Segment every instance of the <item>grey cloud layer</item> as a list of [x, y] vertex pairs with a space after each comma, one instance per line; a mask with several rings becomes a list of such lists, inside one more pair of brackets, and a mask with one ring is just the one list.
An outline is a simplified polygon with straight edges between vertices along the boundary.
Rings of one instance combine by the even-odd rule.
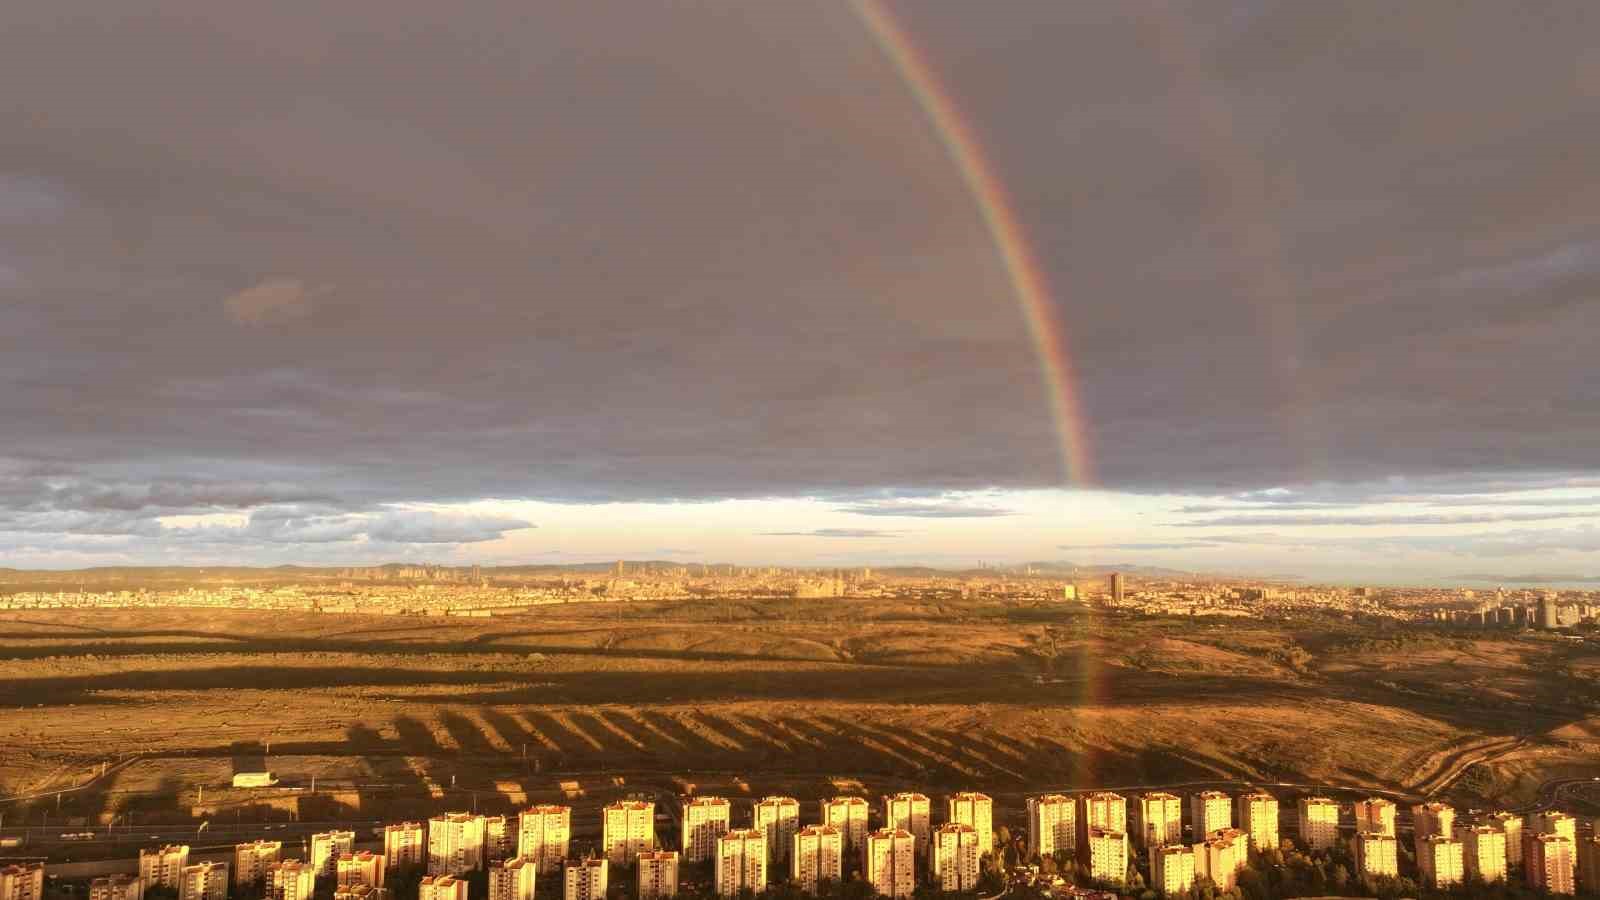
[[[1055, 440], [1026, 329], [970, 197], [916, 105], [843, 4], [473, 4], [468, 10], [415, 1], [228, 5], [178, 0], [147, 9], [85, 0], [20, 0], [0, 7], [0, 103], [18, 125], [0, 149], [0, 451], [18, 464], [58, 466], [58, 488], [0, 488], [0, 507], [43, 511], [245, 509], [267, 503], [319, 503], [358, 513], [385, 503], [524, 496], [583, 501], [1041, 486], [1059, 480]], [[1433, 474], [1594, 472], [1600, 429], [1591, 337], [1600, 331], [1600, 183], [1592, 177], [1597, 26], [1585, 3], [1555, 3], [1535, 18], [1511, 4], [1405, 3], [1374, 16], [1363, 4], [1267, 4], [1244, 20], [1213, 6], [1067, 4], [1035, 0], [977, 12], [964, 3], [899, 5], [985, 143], [1051, 280], [1076, 371], [1095, 471], [1113, 488], [1223, 490]], [[378, 532], [407, 540], [481, 532], [407, 522]], [[864, 504], [865, 515], [955, 515], [938, 511]]]

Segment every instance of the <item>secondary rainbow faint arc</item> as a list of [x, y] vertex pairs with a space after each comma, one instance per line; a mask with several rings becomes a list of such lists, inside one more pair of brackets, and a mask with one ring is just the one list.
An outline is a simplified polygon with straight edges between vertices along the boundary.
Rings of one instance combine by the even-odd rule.
[[924, 113], [958, 169], [1004, 265], [1032, 339], [1046, 389], [1059, 446], [1063, 474], [1072, 484], [1089, 484], [1092, 474], [1064, 329], [1045, 274], [1041, 268], [1004, 185], [985, 154], [981, 143], [910, 37], [879, 0], [852, 0], [852, 7]]

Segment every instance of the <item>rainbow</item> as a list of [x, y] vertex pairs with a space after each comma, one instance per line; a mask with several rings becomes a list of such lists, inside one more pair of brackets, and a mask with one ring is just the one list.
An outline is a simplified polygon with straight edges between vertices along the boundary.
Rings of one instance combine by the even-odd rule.
[[1062, 476], [1072, 484], [1088, 484], [1092, 479], [1087, 446], [1063, 324], [1052, 297], [1047, 277], [1040, 266], [1004, 185], [989, 161], [978, 138], [913, 42], [880, 0], [853, 0], [853, 8], [876, 44], [892, 64], [929, 121], [956, 166], [1000, 256], [1034, 344], [1058, 441]]

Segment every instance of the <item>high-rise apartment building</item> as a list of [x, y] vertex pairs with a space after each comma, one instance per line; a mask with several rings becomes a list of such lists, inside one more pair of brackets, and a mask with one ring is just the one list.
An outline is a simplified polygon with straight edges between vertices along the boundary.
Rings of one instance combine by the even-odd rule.
[[768, 851], [765, 832], [755, 829], [727, 831], [717, 837], [714, 876], [715, 893], [720, 897], [737, 897], [743, 889], [758, 894], [766, 890]]
[[310, 864], [300, 860], [291, 859], [279, 861], [268, 866], [264, 878], [267, 900], [311, 900], [316, 888], [316, 871]]
[[463, 876], [483, 868], [486, 832], [486, 822], [484, 816], [464, 812], [444, 814], [430, 818], [428, 825], [428, 874], [439, 876]]
[[1219, 891], [1231, 891], [1236, 884], [1238, 871], [1245, 864], [1248, 851], [1248, 840], [1242, 831], [1231, 829], [1220, 829], [1210, 834], [1202, 841], [1194, 845], [1195, 867], [1196, 877], [1205, 876], [1213, 882]]
[[43, 863], [31, 862], [30, 863], [12, 864], [0, 867], [0, 900], [42, 900], [43, 896], [45, 869]]
[[1119, 883], [1125, 879], [1128, 862], [1128, 840], [1125, 832], [1090, 826], [1085, 839], [1083, 855], [1091, 878]]
[[724, 798], [707, 796], [684, 799], [682, 810], [682, 825], [680, 833], [684, 861], [694, 863], [716, 858], [718, 839], [730, 830], [730, 803]]
[[671, 850], [648, 850], [640, 853], [637, 859], [637, 900], [662, 900], [676, 896], [679, 883], [679, 852]]
[[1264, 791], [1251, 791], [1237, 798], [1238, 824], [1248, 835], [1252, 847], [1258, 851], [1277, 848], [1279, 844], [1279, 818], [1280, 808], [1278, 799], [1273, 795]]
[[96, 878], [91, 881], [88, 900], [142, 900], [143, 894], [142, 883], [136, 875], [124, 873], [119, 873]]
[[1592, 892], [1595, 886], [1600, 886], [1600, 835], [1592, 835], [1580, 840], [1576, 847], [1577, 879], [1579, 884], [1583, 885], [1586, 891]]
[[540, 871], [550, 873], [561, 871], [569, 854], [571, 830], [571, 807], [559, 805], [538, 805], [525, 810], [520, 815], [518, 832], [517, 857], [533, 860]]
[[1575, 842], [1577, 837], [1576, 828], [1576, 821], [1573, 816], [1556, 810], [1546, 810], [1533, 814], [1530, 818], [1530, 824], [1535, 832], [1542, 834], [1552, 834], [1561, 836]]
[[1377, 877], [1385, 876], [1392, 877], [1398, 876], [1398, 841], [1395, 836], [1378, 831], [1358, 832], [1356, 839], [1356, 861], [1359, 874]]
[[366, 850], [339, 855], [335, 863], [336, 886], [341, 887], [349, 887], [360, 884], [365, 884], [374, 887], [384, 887], [387, 869], [386, 861], [383, 855]]
[[608, 888], [608, 862], [604, 857], [579, 860], [567, 860], [564, 870], [564, 900], [605, 900]]
[[336, 873], [336, 862], [340, 855], [353, 853], [355, 836], [353, 831], [332, 831], [313, 834], [310, 840], [310, 862], [318, 878], [333, 878]]
[[916, 839], [918, 847], [928, 847], [932, 835], [931, 816], [931, 802], [925, 794], [907, 792], [884, 797], [884, 827], [903, 829], [910, 832]]
[[975, 828], [967, 824], [951, 822], [941, 826], [933, 832], [930, 859], [932, 881], [943, 892], [963, 892], [975, 890], [981, 873], [980, 860], [982, 853], [979, 836]]
[[188, 865], [189, 849], [188, 845], [165, 845], [155, 849], [143, 848], [139, 851], [139, 875], [145, 892], [155, 885], [163, 885], [178, 890], [183, 870]]
[[1527, 885], [1536, 890], [1543, 890], [1553, 894], [1571, 894], [1575, 892], [1575, 842], [1563, 835], [1552, 833], [1530, 833], [1524, 836], [1524, 860], [1523, 869]]
[[842, 863], [845, 854], [842, 829], [829, 825], [815, 825], [801, 828], [793, 837], [790, 865], [790, 875], [793, 882], [805, 893], [815, 895], [821, 883], [827, 881], [837, 884], [842, 881], [843, 872]]
[[533, 861], [516, 857], [508, 860], [498, 860], [491, 863], [488, 872], [488, 900], [534, 900], [537, 874], [537, 865]]
[[866, 836], [863, 857], [863, 878], [873, 889], [877, 895], [895, 900], [912, 897], [915, 887], [915, 836], [903, 829], [881, 829]]
[[1417, 855], [1418, 867], [1424, 883], [1435, 888], [1445, 890], [1465, 880], [1465, 866], [1463, 845], [1452, 837], [1438, 834], [1431, 834], [1417, 841]]
[[754, 803], [752, 815], [752, 827], [763, 832], [766, 836], [770, 867], [780, 873], [787, 864], [794, 836], [799, 831], [799, 802], [793, 798], [770, 796]]
[[236, 888], [252, 887], [263, 883], [267, 867], [281, 859], [282, 842], [278, 841], [257, 840], [257, 841], [236, 844], [232, 871], [233, 883]]
[[1110, 586], [1111, 604], [1114, 606], [1121, 606], [1125, 598], [1125, 576], [1119, 572], [1115, 572], [1110, 575]]
[[1336, 846], [1338, 842], [1339, 807], [1336, 801], [1325, 797], [1301, 797], [1298, 803], [1298, 821], [1300, 840], [1310, 849], [1330, 849]]
[[1125, 798], [1120, 795], [1109, 792], [1097, 792], [1084, 796], [1084, 813], [1080, 818], [1080, 832], [1088, 828], [1098, 828], [1103, 830], [1126, 834], [1128, 829], [1127, 804]]
[[1064, 795], [1054, 794], [1027, 799], [1027, 806], [1029, 829], [1029, 856], [1052, 856], [1061, 851], [1076, 856], [1076, 799]]
[[820, 802], [821, 823], [839, 829], [843, 839], [845, 855], [858, 854], [863, 851], [868, 830], [868, 803], [861, 797], [837, 796]]
[[1233, 802], [1229, 795], [1220, 791], [1211, 790], [1191, 795], [1191, 821], [1194, 835], [1199, 839], [1216, 831], [1233, 827]]
[[1523, 821], [1521, 817], [1511, 812], [1501, 811], [1490, 815], [1486, 823], [1502, 832], [1505, 837], [1506, 860], [1508, 866], [1521, 866], [1523, 862]]
[[366, 884], [353, 884], [336, 888], [333, 894], [333, 900], [394, 900], [393, 893], [390, 889]]
[[1467, 876], [1485, 883], [1506, 880], [1507, 862], [1505, 835], [1500, 829], [1490, 825], [1463, 826], [1458, 824], [1455, 828], [1455, 838], [1462, 843], [1464, 867]]
[[615, 802], [603, 808], [602, 851], [612, 866], [631, 866], [639, 854], [655, 848], [654, 823], [654, 802], [639, 800]]
[[980, 848], [980, 855], [990, 853], [994, 848], [993, 829], [993, 801], [988, 795], [974, 792], [962, 792], [949, 796], [947, 822], [970, 825], [975, 829]]
[[485, 862], [504, 860], [517, 857], [517, 845], [519, 837], [516, 826], [504, 815], [485, 817]]
[[1149, 849], [1151, 875], [1150, 886], [1167, 896], [1181, 895], [1194, 885], [1196, 871], [1196, 855], [1193, 848], [1177, 844], [1151, 845]]
[[392, 870], [404, 870], [426, 865], [425, 842], [425, 830], [421, 822], [404, 822], [385, 826], [384, 832], [384, 856], [387, 866]]
[[1182, 814], [1182, 801], [1178, 796], [1164, 792], [1150, 792], [1139, 796], [1134, 806], [1134, 828], [1130, 831], [1136, 842], [1146, 848], [1150, 848], [1182, 843], [1183, 839]]
[[1455, 810], [1447, 804], [1437, 801], [1413, 805], [1412, 811], [1414, 839], [1419, 849], [1423, 840], [1432, 836], [1450, 837], [1453, 833], [1455, 817]]
[[434, 875], [430, 874], [422, 878], [418, 888], [418, 900], [469, 900], [469, 886], [466, 879], [450, 875]]
[[229, 865], [224, 862], [202, 862], [196, 864], [185, 866], [181, 872], [178, 893], [178, 900], [227, 900], [229, 889]]
[[1358, 833], [1376, 833], [1393, 837], [1397, 836], [1396, 825], [1396, 806], [1391, 800], [1373, 797], [1368, 799], [1356, 801], [1354, 807], [1355, 826]]

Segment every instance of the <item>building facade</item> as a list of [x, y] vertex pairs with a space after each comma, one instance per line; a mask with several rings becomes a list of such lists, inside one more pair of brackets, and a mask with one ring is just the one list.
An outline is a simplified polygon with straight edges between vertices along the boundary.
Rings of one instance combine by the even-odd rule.
[[653, 802], [637, 800], [614, 802], [603, 809], [602, 838], [602, 851], [612, 866], [631, 866], [640, 853], [655, 849], [654, 822], [655, 807]]
[[281, 859], [282, 841], [257, 840], [252, 842], [240, 843], [235, 845], [232, 875], [235, 887], [242, 888], [263, 884], [267, 868]]
[[932, 882], [943, 892], [961, 892], [975, 890], [981, 873], [980, 863], [982, 852], [978, 832], [970, 825], [952, 822], [941, 826], [933, 832], [930, 860]]
[[789, 797], [769, 796], [755, 803], [752, 812], [752, 827], [763, 832], [767, 841], [769, 866], [780, 873], [787, 865], [794, 835], [798, 832], [800, 808], [798, 801]]
[[1436, 834], [1431, 834], [1417, 841], [1417, 857], [1418, 867], [1424, 883], [1437, 889], [1446, 890], [1465, 881], [1465, 866], [1463, 845], [1452, 837]]
[[1029, 834], [1029, 855], [1042, 857], [1053, 856], [1059, 851], [1076, 856], [1076, 802], [1074, 798], [1058, 794], [1028, 798], [1027, 807]]
[[1086, 836], [1083, 856], [1091, 878], [1111, 882], [1121, 882], [1125, 879], [1128, 862], [1128, 841], [1126, 833], [1091, 826]]
[[1523, 870], [1527, 885], [1536, 890], [1543, 890], [1553, 894], [1571, 894], [1575, 892], [1575, 843], [1563, 835], [1544, 833], [1534, 834], [1529, 832], [1524, 839], [1524, 857]]
[[931, 802], [925, 794], [906, 792], [884, 797], [884, 827], [907, 830], [916, 838], [918, 847], [928, 847], [932, 835], [931, 816]]
[[419, 822], [404, 822], [385, 826], [384, 832], [384, 856], [387, 866], [393, 870], [403, 870], [424, 866], [426, 863], [424, 826]]
[[637, 860], [637, 900], [660, 900], [677, 896], [679, 881], [679, 852], [671, 850], [648, 850], [640, 853]]
[[1151, 877], [1150, 886], [1169, 896], [1181, 894], [1189, 890], [1194, 884], [1196, 868], [1195, 864], [1196, 856], [1193, 848], [1177, 844], [1154, 845], [1149, 848]]
[[43, 900], [45, 868], [43, 863], [29, 862], [30, 863], [11, 864], [0, 867], [0, 900]]
[[285, 860], [269, 865], [264, 878], [267, 900], [310, 900], [315, 892], [316, 886], [316, 872], [309, 863], [292, 859]]
[[1486, 823], [1498, 830], [1504, 835], [1507, 865], [1520, 867], [1523, 863], [1523, 821], [1521, 817], [1511, 812], [1500, 811], [1491, 815]]
[[737, 897], [744, 889], [758, 895], [767, 888], [768, 847], [765, 832], [757, 829], [729, 831], [717, 837], [714, 873], [714, 890], [719, 897]]
[[569, 855], [571, 830], [571, 808], [563, 805], [539, 805], [524, 810], [519, 817], [517, 852], [518, 857], [534, 861], [540, 871], [551, 873], [562, 870], [564, 862]]
[[1109, 792], [1095, 792], [1084, 797], [1084, 810], [1080, 820], [1080, 834], [1091, 828], [1098, 828], [1102, 830], [1126, 834], [1128, 829], [1127, 803], [1123, 796]]
[[707, 796], [686, 799], [683, 804], [681, 832], [683, 861], [694, 863], [716, 858], [718, 840], [730, 830], [730, 804], [725, 798]]
[[505, 815], [485, 817], [485, 856], [487, 863], [517, 857], [517, 845], [519, 838], [516, 825]]
[[564, 870], [564, 900], [604, 900], [608, 890], [608, 861], [602, 857], [579, 860], [567, 860]]
[[994, 848], [993, 827], [993, 801], [988, 795], [974, 792], [960, 792], [948, 798], [948, 822], [969, 825], [976, 831], [981, 855], [990, 853]]
[[182, 870], [178, 892], [178, 900], [227, 900], [230, 885], [229, 880], [229, 864], [222, 862], [203, 862], [187, 866]]
[[383, 855], [367, 850], [362, 850], [342, 855], [335, 861], [335, 877], [337, 887], [350, 887], [355, 885], [364, 884], [374, 887], [384, 887], [387, 869], [386, 861]]
[[1382, 798], [1371, 798], [1358, 801], [1354, 804], [1355, 827], [1358, 833], [1376, 833], [1396, 838], [1396, 807], [1393, 802]]
[[158, 884], [178, 890], [184, 868], [188, 867], [189, 845], [165, 845], [158, 848], [142, 848], [139, 852], [139, 875], [145, 892]]
[[341, 855], [353, 853], [355, 836], [353, 831], [332, 831], [313, 834], [310, 840], [310, 862], [318, 878], [333, 878], [336, 873], [336, 861]]
[[428, 859], [427, 873], [436, 876], [464, 876], [483, 868], [485, 860], [486, 821], [484, 816], [469, 813], [449, 813], [430, 818], [428, 825], [427, 855]]
[[1356, 863], [1359, 874], [1376, 877], [1398, 877], [1398, 841], [1395, 836], [1378, 831], [1358, 832], [1356, 839]]
[[1191, 795], [1191, 821], [1194, 835], [1198, 838], [1223, 829], [1233, 828], [1233, 802], [1230, 796], [1220, 791], [1205, 791]]
[[868, 831], [868, 803], [861, 797], [837, 796], [820, 802], [820, 813], [821, 823], [838, 829], [842, 835], [845, 854], [859, 854], [863, 852]]
[[143, 894], [142, 883], [135, 874], [118, 873], [93, 879], [90, 885], [89, 900], [142, 900]]
[[843, 833], [839, 828], [829, 825], [815, 825], [801, 828], [793, 838], [790, 865], [790, 878], [804, 893], [816, 895], [822, 882], [832, 882], [836, 884], [842, 881], [844, 850]]
[[915, 889], [915, 837], [905, 829], [881, 829], [868, 835], [865, 840], [862, 877], [878, 895], [897, 900], [911, 897]]
[[1136, 841], [1146, 849], [1183, 843], [1182, 802], [1178, 796], [1165, 792], [1151, 792], [1140, 795], [1134, 806], [1134, 826], [1131, 833]]
[[418, 888], [418, 900], [469, 900], [469, 886], [467, 880], [451, 875], [430, 875], [423, 876]]
[[537, 864], [533, 861], [517, 857], [507, 860], [498, 860], [491, 863], [488, 872], [488, 900], [534, 900], [537, 875]]
[[1252, 848], [1258, 851], [1278, 848], [1279, 844], [1279, 821], [1280, 807], [1278, 799], [1272, 794], [1262, 791], [1253, 791], [1240, 796], [1237, 801], [1239, 827], [1248, 834]]
[[1428, 803], [1413, 805], [1412, 810], [1414, 839], [1420, 849], [1422, 841], [1429, 837], [1436, 836], [1450, 837], [1454, 831], [1455, 811], [1449, 805], [1439, 802]]
[[1298, 824], [1301, 841], [1310, 849], [1331, 849], [1338, 844], [1339, 805], [1334, 800], [1324, 797], [1302, 797], [1298, 803]]
[[1499, 829], [1490, 825], [1463, 826], [1456, 825], [1456, 839], [1462, 843], [1464, 867], [1468, 877], [1487, 883], [1506, 880], [1507, 875], [1507, 856], [1505, 834]]

